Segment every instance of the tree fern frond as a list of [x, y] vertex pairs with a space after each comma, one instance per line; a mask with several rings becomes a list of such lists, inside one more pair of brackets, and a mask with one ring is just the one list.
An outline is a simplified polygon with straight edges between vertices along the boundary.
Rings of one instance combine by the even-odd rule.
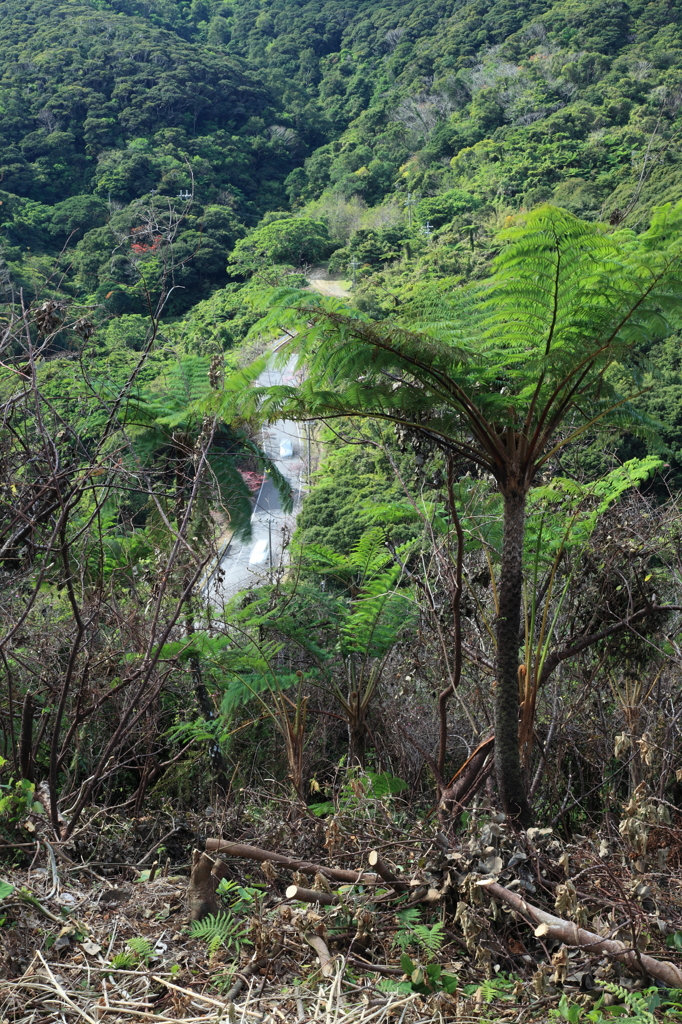
[[208, 454], [207, 463], [210, 476], [216, 486], [221, 504], [229, 519], [231, 527], [239, 538], [248, 539], [251, 534], [251, 520], [253, 509], [252, 494], [243, 477], [237, 468], [233, 457], [226, 453], [217, 449], [211, 449]]

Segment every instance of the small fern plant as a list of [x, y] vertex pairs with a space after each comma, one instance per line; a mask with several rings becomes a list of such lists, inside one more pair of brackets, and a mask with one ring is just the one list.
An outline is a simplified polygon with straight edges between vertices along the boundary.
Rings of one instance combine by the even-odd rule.
[[[661, 998], [657, 989], [653, 987], [637, 992], [628, 990], [612, 982], [603, 982], [603, 989], [620, 1000], [619, 1005], [613, 1005], [604, 1008], [605, 1014], [602, 1010], [603, 997], [599, 999], [592, 1010], [586, 1012], [579, 1004], [570, 1004], [564, 993], [561, 998], [557, 1009], [550, 1009], [549, 1014], [550, 1019], [562, 1019], [572, 1024], [581, 1024], [586, 1021], [595, 1024], [606, 1024], [616, 1017], [620, 1024], [655, 1024], [654, 1010], [661, 1005]], [[663, 1020], [679, 1019], [676, 1013], [672, 1018], [666, 1013]]]
[[397, 912], [396, 916], [399, 923], [399, 928], [394, 937], [393, 941], [393, 945], [403, 951], [415, 942], [415, 936], [414, 932], [415, 926], [419, 924], [421, 920], [421, 913], [419, 909], [415, 907], [411, 907]]
[[121, 969], [126, 968], [135, 967], [141, 964], [146, 966], [154, 955], [154, 949], [151, 943], [145, 937], [132, 937], [127, 941], [125, 950], [117, 954], [112, 958], [111, 963], [112, 967]]
[[439, 954], [444, 942], [444, 926], [441, 922], [437, 922], [430, 927], [424, 924], [417, 924], [414, 929], [415, 938], [422, 952], [427, 960], [433, 960]]
[[[658, 990], [654, 987], [639, 991], [631, 991], [611, 982], [605, 982], [603, 986], [606, 991], [616, 996], [632, 1015], [631, 1017], [620, 1016], [620, 1021], [630, 1021], [640, 1024], [655, 1024], [654, 1010], [660, 1005], [661, 1000]], [[611, 1012], [615, 1009], [611, 1007]]]
[[208, 946], [209, 957], [212, 959], [221, 947], [233, 950], [237, 954], [245, 937], [247, 931], [230, 910], [224, 910], [215, 915], [208, 915], [200, 921], [194, 921], [191, 926], [190, 937], [205, 940]]
[[404, 951], [411, 946], [417, 946], [427, 961], [433, 960], [441, 950], [444, 940], [444, 927], [442, 923], [438, 922], [431, 926], [422, 923], [420, 909], [412, 907], [397, 912], [397, 916], [400, 926], [395, 936], [393, 944]]

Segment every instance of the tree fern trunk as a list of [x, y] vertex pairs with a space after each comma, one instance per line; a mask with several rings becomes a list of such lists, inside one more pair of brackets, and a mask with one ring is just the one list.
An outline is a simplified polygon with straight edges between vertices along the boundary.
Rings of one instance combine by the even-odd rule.
[[510, 488], [504, 496], [504, 530], [501, 574], [499, 588], [499, 612], [496, 624], [497, 651], [496, 659], [495, 742], [495, 763], [497, 783], [504, 811], [525, 827], [530, 824], [531, 814], [525, 790], [521, 768], [519, 744], [519, 691], [518, 687], [519, 637], [522, 591], [522, 564], [525, 517], [526, 493], [519, 488]]

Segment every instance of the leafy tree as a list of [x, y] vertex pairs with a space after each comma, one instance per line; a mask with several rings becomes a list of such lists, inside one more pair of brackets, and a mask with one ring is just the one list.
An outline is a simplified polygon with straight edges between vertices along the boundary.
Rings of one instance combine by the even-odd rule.
[[298, 265], [317, 262], [328, 255], [333, 248], [325, 223], [305, 217], [285, 217], [256, 228], [251, 234], [237, 242], [228, 262], [228, 272], [237, 275], [245, 275], [272, 264], [289, 264]]
[[440, 227], [460, 214], [474, 211], [480, 204], [480, 200], [463, 189], [457, 188], [447, 190], [439, 195], [423, 199], [416, 206], [416, 214], [422, 222], [431, 222], [434, 227]]
[[358, 415], [388, 420], [442, 448], [449, 457], [472, 462], [494, 478], [503, 498], [504, 526], [496, 631], [495, 757], [498, 786], [506, 811], [526, 824], [531, 818], [520, 765], [518, 725], [518, 682], [523, 549], [527, 496], [541, 473], [550, 470], [557, 454], [606, 418], [634, 429], [639, 418], [630, 401], [638, 371], [631, 352], [642, 339], [667, 333], [667, 315], [678, 314], [681, 277], [682, 206], [659, 208], [648, 231], [637, 237], [630, 231], [610, 235], [556, 208], [545, 205], [499, 235], [500, 252], [491, 277], [482, 284], [470, 284], [443, 298], [438, 308], [421, 310], [421, 323], [384, 322], [377, 325], [335, 303], [283, 292], [268, 298], [272, 308], [262, 327], [288, 324], [299, 332], [293, 343], [308, 371], [301, 387], [277, 387], [256, 392], [263, 412], [274, 418], [344, 418]]

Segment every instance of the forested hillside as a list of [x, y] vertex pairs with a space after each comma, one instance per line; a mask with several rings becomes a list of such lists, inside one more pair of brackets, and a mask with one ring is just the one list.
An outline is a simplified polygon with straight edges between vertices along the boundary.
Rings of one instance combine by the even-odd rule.
[[[483, 248], [490, 216], [551, 200], [579, 215], [642, 226], [654, 204], [680, 198], [676, 128], [679, 101], [679, 14], [674, 4], [356, 4], [231, 4], [210, 2], [60, 4], [49, 0], [7, 1], [2, 17], [2, 164], [4, 257], [25, 288], [34, 288], [59, 253], [60, 286], [116, 312], [137, 311], [141, 301], [121, 270], [110, 266], [118, 234], [139, 229], [140, 202], [155, 207], [190, 190], [195, 202], [177, 240], [182, 257], [195, 250], [201, 274], [188, 270], [184, 308], [224, 280], [224, 253], [269, 210], [304, 209], [325, 213], [336, 247], [359, 222], [358, 204], [386, 206], [361, 254], [376, 267], [395, 260], [405, 243], [403, 206], [408, 194], [417, 198], [414, 223], [433, 223], [435, 273], [461, 270], [463, 239]], [[350, 211], [326, 210], [331, 202]]]
[[682, 1011], [682, 727], [680, 717], [682, 598], [682, 7], [673, 0], [528, 0], [3, 0], [0, 9], [0, 945], [0, 1021], [237, 1020], [423, 1024], [428, 1020], [674, 1021]]

